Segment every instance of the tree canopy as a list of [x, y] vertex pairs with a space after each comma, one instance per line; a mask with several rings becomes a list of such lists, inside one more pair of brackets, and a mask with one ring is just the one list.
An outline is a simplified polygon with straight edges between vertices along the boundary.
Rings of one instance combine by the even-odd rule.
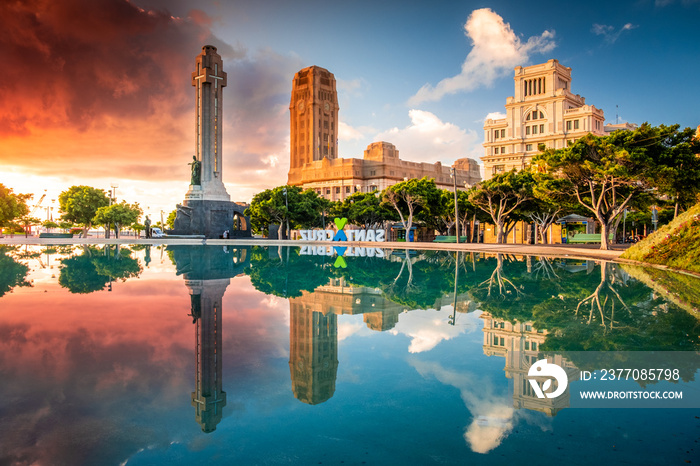
[[282, 238], [282, 233], [288, 220], [290, 228], [309, 228], [321, 225], [323, 212], [330, 212], [331, 202], [318, 196], [316, 192], [310, 189], [303, 191], [301, 187], [286, 185], [263, 191], [255, 195], [244, 214], [250, 217], [253, 231], [265, 235], [272, 224], [279, 224], [278, 237]]
[[534, 197], [533, 193], [534, 181], [532, 174], [528, 171], [513, 171], [499, 174], [487, 180], [480, 182], [474, 190], [470, 192], [469, 201], [489, 215], [497, 231], [497, 240], [499, 244], [504, 243], [508, 232], [506, 226], [507, 220], [514, 215], [517, 208]]
[[130, 204], [123, 201], [120, 203], [98, 208], [92, 221], [96, 224], [107, 225], [114, 225], [115, 237], [119, 238], [119, 232], [122, 226], [128, 226], [136, 223], [143, 212], [138, 203]]
[[8, 188], [1, 184], [0, 185], [0, 228], [8, 226], [16, 219], [26, 215], [30, 212], [26, 202], [33, 196], [30, 194], [18, 194], [14, 193], [12, 188]]
[[391, 206], [395, 209], [404, 228], [408, 232], [412, 227], [414, 217], [423, 213], [428, 214], [431, 206], [439, 205], [440, 195], [440, 190], [437, 188], [434, 180], [425, 177], [421, 179], [409, 179], [388, 187], [382, 192], [382, 197], [383, 201]]
[[385, 204], [382, 204], [380, 197], [377, 192], [364, 193], [362, 192], [356, 192], [341, 202], [335, 203], [331, 209], [330, 214], [339, 217], [347, 218], [350, 223], [366, 229], [377, 228], [386, 221], [398, 218], [396, 213]]
[[108, 206], [110, 202], [109, 199], [103, 190], [82, 185], [80, 186], [73, 186], [59, 194], [59, 209], [62, 213], [63, 219], [83, 226], [83, 236], [87, 238], [87, 233], [99, 208]]

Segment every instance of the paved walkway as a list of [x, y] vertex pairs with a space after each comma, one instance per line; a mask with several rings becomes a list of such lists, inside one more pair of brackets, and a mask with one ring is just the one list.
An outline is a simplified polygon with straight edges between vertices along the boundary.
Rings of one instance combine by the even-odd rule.
[[420, 242], [411, 243], [399, 242], [345, 242], [341, 243], [296, 241], [292, 240], [242, 239], [175, 239], [162, 238], [146, 239], [142, 238], [138, 239], [129, 236], [118, 239], [111, 238], [107, 239], [94, 237], [84, 238], [66, 238], [62, 239], [30, 237], [26, 238], [20, 235], [12, 237], [6, 236], [0, 239], [0, 245], [4, 244], [23, 245], [74, 244], [161, 244], [196, 245], [200, 244], [217, 245], [231, 245], [298, 246], [311, 245], [318, 246], [325, 245], [330, 246], [377, 247], [395, 249], [408, 249], [461, 251], [523, 255], [570, 257], [590, 259], [616, 260], [630, 245], [613, 245], [614, 249], [605, 251], [599, 249], [599, 245], [576, 245], [556, 244], [552, 245], [496, 244], [470, 243], [465, 244]]

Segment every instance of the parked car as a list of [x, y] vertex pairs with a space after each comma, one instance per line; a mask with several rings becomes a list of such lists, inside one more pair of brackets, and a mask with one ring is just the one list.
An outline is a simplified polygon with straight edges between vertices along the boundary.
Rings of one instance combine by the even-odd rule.
[[166, 237], [165, 233], [159, 228], [157, 227], [153, 227], [151, 230], [151, 234], [152, 238], [162, 238]]

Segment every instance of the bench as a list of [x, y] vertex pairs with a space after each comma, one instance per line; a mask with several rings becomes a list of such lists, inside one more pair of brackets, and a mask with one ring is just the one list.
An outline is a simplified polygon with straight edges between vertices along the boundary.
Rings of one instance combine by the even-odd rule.
[[[456, 236], [436, 236], [433, 242], [440, 243], [456, 243]], [[466, 236], [460, 236], [460, 243], [466, 243], [468, 237]]]
[[[580, 233], [573, 236], [567, 238], [567, 243], [570, 244], [581, 243], [579, 244], [586, 243], [601, 243], [601, 234], [584, 234]], [[613, 241], [613, 236], [611, 233], [609, 236], [609, 241]]]
[[40, 233], [39, 238], [73, 238], [73, 234], [71, 233]]

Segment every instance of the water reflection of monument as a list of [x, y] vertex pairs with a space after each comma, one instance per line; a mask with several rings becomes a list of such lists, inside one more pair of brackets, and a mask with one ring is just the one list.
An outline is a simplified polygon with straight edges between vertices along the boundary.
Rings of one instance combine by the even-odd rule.
[[[569, 392], [555, 398], [547, 398], [541, 399], [536, 396], [527, 378], [528, 372], [533, 363], [545, 356], [539, 351], [546, 338], [548, 331], [541, 329], [535, 329], [530, 322], [521, 323], [517, 322], [513, 323], [495, 318], [487, 312], [483, 312], [479, 317], [484, 320], [484, 331], [483, 349], [485, 356], [500, 356], [505, 358], [505, 369], [506, 377], [513, 380], [513, 407], [517, 409], [523, 408], [542, 412], [550, 416], [555, 416], [560, 410], [569, 406], [570, 398]], [[559, 355], [547, 359], [561, 367], [567, 372], [569, 382], [579, 379], [579, 371], [571, 362]]]
[[[334, 395], [338, 364], [338, 342], [337, 315], [363, 315], [364, 322], [370, 330], [381, 331], [391, 330], [398, 322], [400, 314], [406, 311], [405, 306], [386, 299], [380, 290], [367, 287], [350, 287], [343, 278], [332, 278], [328, 284], [317, 288], [312, 292], [303, 292], [301, 297], [290, 298], [290, 372], [293, 392], [296, 398], [307, 404], [318, 404], [326, 401]], [[436, 309], [440, 309], [444, 305], [453, 305], [454, 297], [449, 295], [435, 303]], [[467, 295], [457, 297], [458, 310], [469, 308]]]
[[168, 252], [176, 266], [178, 275], [184, 275], [186, 285], [190, 294], [190, 315], [195, 326], [195, 389], [191, 395], [192, 405], [195, 409], [195, 417], [204, 432], [209, 433], [213, 431], [222, 419], [223, 409], [226, 405], [226, 394], [223, 389], [222, 362], [223, 348], [222, 301], [231, 278], [241, 275], [249, 263], [250, 247], [243, 247], [235, 249], [223, 248], [216, 246], [168, 246]]

